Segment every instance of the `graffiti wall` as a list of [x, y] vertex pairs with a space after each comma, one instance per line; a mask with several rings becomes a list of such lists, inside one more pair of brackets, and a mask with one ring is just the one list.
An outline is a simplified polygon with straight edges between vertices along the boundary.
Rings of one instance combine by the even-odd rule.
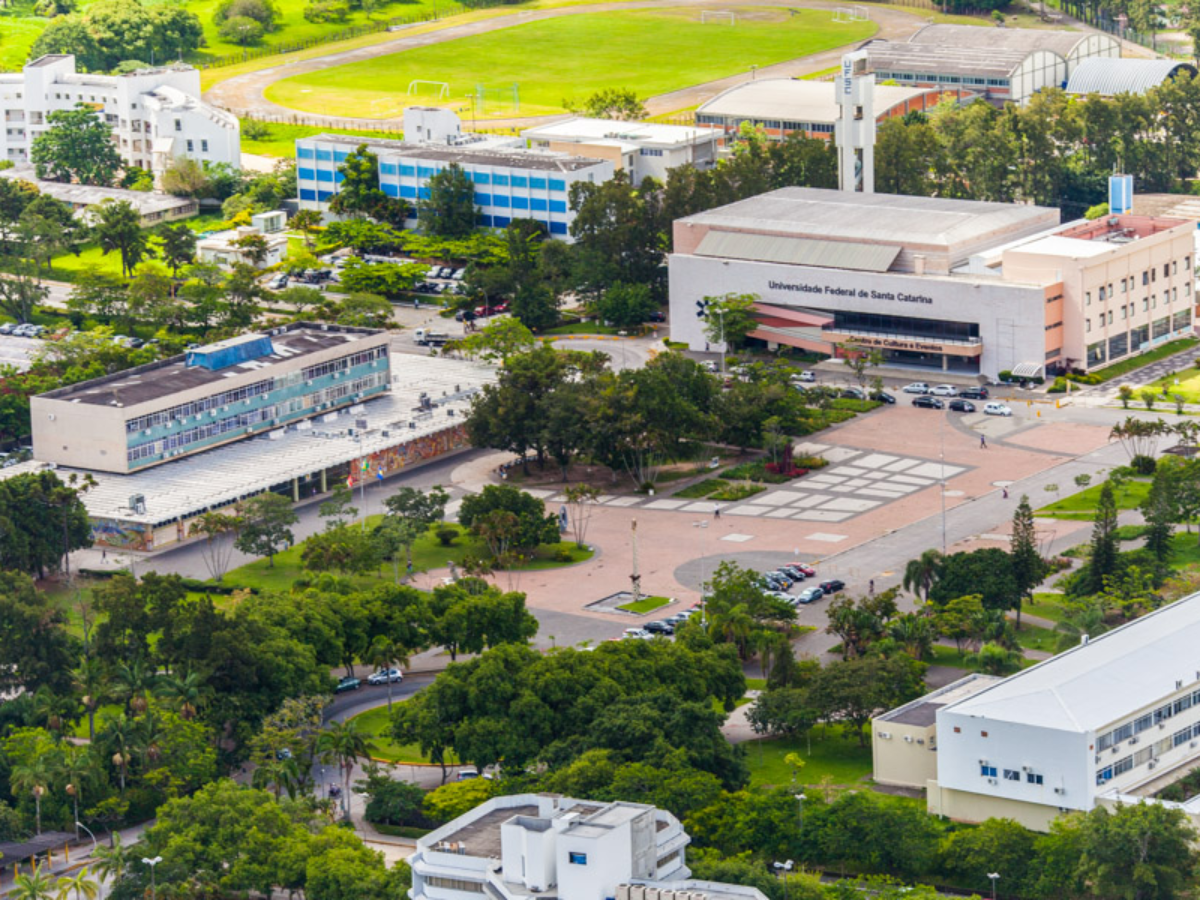
[[469, 443], [465, 426], [460, 424], [433, 434], [417, 438], [399, 446], [369, 454], [366, 458], [367, 470], [362, 470], [362, 460], [356, 460], [351, 467], [352, 477], [356, 486], [361, 478], [375, 479], [380, 471], [387, 476], [409, 466], [467, 447]]
[[154, 548], [153, 532], [150, 526], [140, 523], [132, 523], [114, 519], [101, 518], [91, 520], [92, 536], [94, 544], [112, 548], [136, 551], [146, 551]]

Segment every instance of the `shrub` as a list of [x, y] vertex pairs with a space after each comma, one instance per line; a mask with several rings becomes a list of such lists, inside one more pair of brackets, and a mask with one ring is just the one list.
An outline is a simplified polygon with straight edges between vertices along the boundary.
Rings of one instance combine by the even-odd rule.
[[258, 43], [263, 37], [265, 30], [259, 21], [245, 16], [237, 16], [228, 19], [221, 24], [218, 33], [222, 39], [243, 46]]
[[1153, 475], [1156, 469], [1156, 459], [1147, 455], [1137, 455], [1132, 458], [1129, 465], [1140, 475], [1145, 476], [1149, 476]]
[[455, 540], [459, 537], [460, 533], [456, 527], [449, 525], [445, 525], [436, 529], [435, 534], [442, 546], [448, 547], [453, 545]]
[[811, 456], [793, 458], [793, 465], [810, 470], [823, 468], [829, 464], [827, 460], [821, 457]]
[[554, 561], [561, 563], [571, 563], [574, 559], [570, 550], [564, 547], [559, 547], [554, 554]]
[[1012, 381], [1012, 374], [1011, 370], [1001, 370], [998, 374], [998, 381], [1006, 383]]

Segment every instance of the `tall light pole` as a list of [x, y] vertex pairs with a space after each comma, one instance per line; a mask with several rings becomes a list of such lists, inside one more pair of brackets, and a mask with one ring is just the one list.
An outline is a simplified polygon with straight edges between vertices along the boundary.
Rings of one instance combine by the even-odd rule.
[[788, 892], [788, 880], [787, 875], [794, 869], [794, 861], [789, 859], [782, 863], [777, 861], [773, 862], [773, 866], [776, 871], [778, 876], [783, 880], [785, 891], [785, 900], [787, 900]]
[[941, 525], [942, 537], [942, 555], [946, 556], [947, 550], [946, 519], [946, 484], [945, 461], [944, 428], [948, 412], [943, 410], [939, 426], [940, 446]]
[[991, 888], [992, 900], [995, 900], [996, 896], [996, 882], [1000, 877], [1000, 873], [988, 873], [987, 876], [991, 882]]
[[162, 856], [157, 856], [152, 858], [143, 858], [142, 862], [151, 868], [152, 882], [152, 892], [151, 900], [156, 900], [156, 865], [162, 861]]
[[806, 798], [806, 793], [799, 793], [794, 795], [796, 800], [798, 801], [798, 822], [801, 833], [803, 830], [803, 803]]
[[97, 849], [97, 841], [93, 832], [80, 822], [76, 821], [75, 823], [76, 829], [83, 829], [92, 840], [92, 854], [94, 855]]
[[721, 374], [724, 375], [726, 371], [726, 338], [723, 318], [724, 314], [724, 310], [718, 307], [714, 310], [718, 316], [720, 324], [721, 354]]

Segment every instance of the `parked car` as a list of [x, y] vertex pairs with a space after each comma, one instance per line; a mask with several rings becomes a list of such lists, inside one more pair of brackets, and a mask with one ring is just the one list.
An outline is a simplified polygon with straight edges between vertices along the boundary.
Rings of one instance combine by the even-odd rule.
[[935, 396], [944, 397], [954, 397], [958, 395], [958, 388], [952, 385], [942, 384], [932, 388], [929, 393]]
[[796, 581], [803, 581], [809, 576], [796, 565], [789, 564], [781, 567], [782, 571], [787, 573]]
[[439, 269], [437, 277], [444, 279], [451, 279], [455, 270], [451, 267], [443, 267]]
[[1005, 404], [998, 402], [990, 402], [984, 405], [983, 414], [990, 415], [1008, 417], [1012, 416], [1012, 409]]
[[675, 629], [672, 623], [665, 619], [646, 623], [643, 627], [644, 630], [654, 635], [673, 635]]
[[659, 310], [656, 310], [649, 313], [647, 320], [653, 323], [665, 323], [667, 319], [665, 313]]
[[810, 370], [804, 370], [794, 377], [794, 381], [806, 383], [816, 383], [816, 377], [814, 372]]
[[789, 585], [793, 585], [804, 579], [802, 577], [788, 570], [786, 566], [782, 566], [771, 573], [777, 575], [789, 582]]
[[280, 273], [269, 281], [268, 286], [271, 290], [280, 290], [286, 287], [289, 281], [288, 275], [284, 273]]
[[941, 400], [931, 396], [921, 396], [913, 399], [912, 404], [915, 407], [935, 409], [943, 409], [944, 405]]
[[797, 569], [808, 577], [812, 577], [816, 575], [816, 570], [811, 566], [801, 563], [790, 563], [789, 566]]
[[902, 388], [903, 393], [916, 394], [927, 394], [930, 390], [928, 384], [921, 382], [915, 382], [907, 385]]
[[988, 388], [980, 386], [978, 387], [965, 388], [959, 392], [958, 396], [965, 399], [978, 400], [986, 400], [989, 396]]
[[0, 325], [0, 334], [6, 335], [11, 334], [16, 327], [17, 327], [16, 323], [5, 323]]
[[824, 590], [818, 586], [805, 589], [796, 595], [798, 603], [803, 604], [811, 604], [825, 595]]
[[866, 396], [865, 392], [859, 388], [853, 387], [847, 387], [840, 390], [839, 396], [843, 399], [848, 399], [865, 400]]
[[972, 413], [976, 412], [976, 408], [974, 404], [966, 399], [957, 398], [949, 401], [948, 406], [950, 410], [966, 413]]
[[709, 373], [717, 373], [719, 370], [719, 364], [715, 361], [709, 360], [702, 363], [702, 367]]
[[367, 682], [371, 685], [385, 685], [383, 684], [402, 682], [404, 677], [402, 671], [398, 668], [393, 667], [385, 670], [378, 670], [369, 677]]
[[826, 595], [831, 594], [844, 590], [846, 586], [843, 581], [837, 579], [833, 579], [821, 583], [820, 586]]
[[647, 640], [652, 638], [653, 636], [650, 632], [640, 627], [625, 628], [622, 638], [627, 640], [634, 639], [638, 639]]
[[[125, 345], [131, 349], [138, 349], [144, 346], [146, 342], [142, 339], [135, 336], [129, 338]], [[40, 335], [40, 332], [35, 332], [35, 336]]]
[[360, 679], [351, 676], [347, 676], [340, 679], [335, 689], [335, 694], [339, 694], [351, 691], [355, 691], [359, 689], [362, 683]]
[[476, 766], [465, 765], [459, 767], [456, 777], [458, 781], [463, 781], [477, 779], [481, 776]]
[[464, 276], [467, 268], [459, 268], [454, 270], [450, 277], [455, 280], [461, 280]]
[[870, 399], [889, 405], [893, 405], [896, 403], [896, 399], [892, 394], [882, 391], [871, 392]]

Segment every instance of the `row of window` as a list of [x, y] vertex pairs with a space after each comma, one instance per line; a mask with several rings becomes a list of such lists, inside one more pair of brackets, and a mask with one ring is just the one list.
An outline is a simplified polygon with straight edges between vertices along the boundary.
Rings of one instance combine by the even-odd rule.
[[[207, 139], [203, 139], [200, 141], [201, 147], [201, 153], [209, 153], [209, 143]], [[186, 141], [186, 149], [189, 153], [194, 152], [194, 142], [191, 138]]]
[[[835, 125], [831, 123], [811, 123], [781, 120], [769, 120], [745, 119], [737, 121], [736, 125], [743, 121], [748, 122], [753, 125], [782, 132], [790, 132], [795, 131], [815, 133], [834, 133]], [[710, 125], [724, 127], [732, 124], [727, 117], [701, 114], [697, 114], [695, 120], [697, 125]]]
[[[1114, 323], [1114, 309], [1100, 313], [1096, 320], [1098, 326], [1102, 327], [1106, 324], [1110, 325]], [[1119, 307], [1120, 317], [1123, 320], [1127, 319], [1135, 313], [1137, 304], [1130, 302]], [[1158, 295], [1153, 295], [1148, 298], [1143, 298], [1141, 311], [1146, 312], [1157, 308]], [[1172, 304], [1178, 301], [1178, 289], [1174, 288], [1163, 294], [1164, 303]], [[1085, 333], [1090, 333], [1092, 325], [1092, 319], [1088, 317], [1085, 321]], [[1176, 313], [1176, 318], [1183, 316], [1190, 317], [1190, 313]], [[1190, 293], [1190, 283], [1185, 288], [1185, 296]]]
[[[540, 176], [510, 175], [470, 170], [465, 171], [473, 183], [564, 192], [568, 189], [565, 180]], [[426, 179], [442, 171], [441, 167], [407, 163], [379, 162], [380, 176], [405, 176]], [[299, 159], [306, 160], [341, 162], [346, 158], [346, 154], [338, 151], [332, 152], [299, 147], [297, 153]], [[298, 171], [298, 178], [314, 180], [314, 168], [302, 167]], [[320, 176], [323, 170], [317, 169], [315, 179], [329, 181], [333, 173], [327, 172], [325, 177]]]
[[365, 364], [377, 359], [387, 357], [387, 347], [378, 347], [362, 351], [322, 363], [303, 368], [301, 374], [303, 380], [312, 380], [333, 373], [345, 371], [350, 368]]
[[1110, 731], [1099, 736], [1097, 740], [1097, 750], [1102, 751], [1149, 729], [1155, 725], [1195, 706], [1200, 706], [1200, 689], [1189, 694], [1184, 695], [1130, 722], [1125, 723]]
[[343, 151], [333, 151], [317, 148], [313, 148], [301, 146], [297, 148], [297, 157], [300, 159], [307, 159], [311, 160], [341, 162], [347, 158], [348, 153]]
[[[986, 763], [980, 763], [980, 770], [981, 777], [998, 778], [998, 767]], [[1044, 785], [1044, 776], [1026, 769], [1025, 774], [1026, 783], [1037, 785]], [[1022, 772], [1014, 769], [1002, 769], [1004, 780], [1009, 781], [1020, 782]]]
[[887, 72], [878, 70], [875, 74], [878, 83], [887, 80], [905, 82], [956, 83], [975, 86], [1002, 87], [1010, 87], [1010, 79], [988, 78], [950, 74]]
[[[527, 218], [519, 216], [513, 217], [481, 214], [477, 218], [477, 224], [482, 227], [505, 228], [515, 219]], [[567, 222], [537, 220], [546, 226], [551, 235], [567, 235], [569, 231]]]
[[[1141, 274], [1141, 285], [1146, 286], [1156, 282], [1158, 275], [1158, 266], [1144, 270]], [[1098, 290], [1098, 300], [1102, 302], [1115, 296], [1114, 283], [1110, 283], [1106, 286], [1101, 285]], [[1179, 260], [1168, 262], [1162, 265], [1162, 274], [1165, 279], [1178, 274]], [[1120, 280], [1121, 293], [1125, 293], [1136, 286], [1137, 276], [1132, 275]], [[1185, 274], [1189, 272], [1191, 267], [1191, 259], [1189, 254], [1183, 258], [1183, 266]], [[1085, 305], [1090, 306], [1092, 299], [1092, 294], [1089, 290], [1085, 295]], [[1190, 290], [1190, 280], [1185, 286], [1185, 292]]]
[[[1157, 759], [1185, 743], [1193, 742], [1200, 737], [1200, 723], [1195, 723], [1177, 731], [1170, 735], [1139, 749], [1135, 752], [1111, 763], [1101, 765], [1096, 772], [1096, 784], [1101, 785], [1124, 773]], [[1097, 754], [1096, 761], [1101, 763], [1101, 757]]]
[[1178, 332], [1190, 328], [1192, 321], [1192, 310], [1184, 310], [1173, 317], [1167, 316], [1154, 321], [1151, 325], [1141, 325], [1111, 337], [1107, 342], [1103, 340], [1088, 345], [1087, 362], [1089, 366], [1117, 359], [1131, 352], [1139, 351], [1151, 338], [1160, 339], [1174, 332]]
[[431, 887], [440, 888], [472, 893], [484, 893], [484, 886], [481, 882], [437, 876], [431, 876], [426, 879], [426, 883]]

